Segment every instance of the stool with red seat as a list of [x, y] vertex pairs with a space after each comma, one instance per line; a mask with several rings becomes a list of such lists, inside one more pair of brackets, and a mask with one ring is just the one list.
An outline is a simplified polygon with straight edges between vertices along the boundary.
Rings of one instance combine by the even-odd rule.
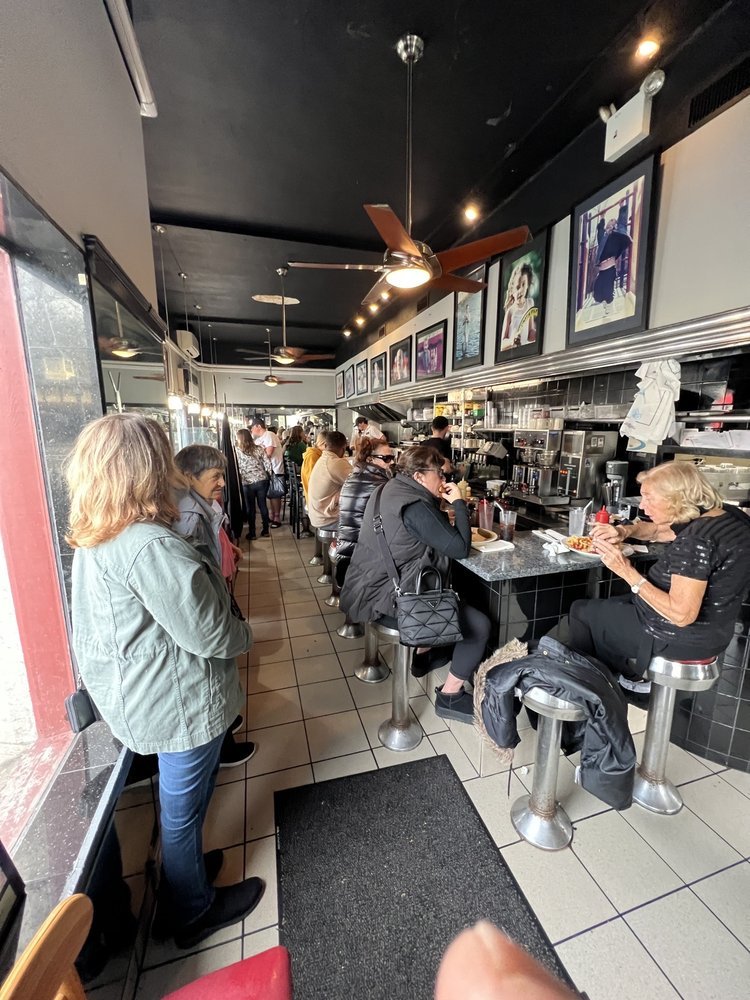
[[289, 953], [284, 946], [276, 946], [256, 955], [206, 975], [184, 987], [163, 997], [163, 1000], [292, 1000], [292, 985]]
[[694, 692], [709, 690], [719, 677], [718, 661], [716, 657], [693, 661], [669, 659], [659, 656], [651, 658], [647, 675], [652, 684], [649, 699], [648, 714], [642, 758], [636, 772], [633, 795], [634, 801], [650, 811], [664, 815], [672, 815], [680, 811], [684, 802], [675, 786], [666, 778], [666, 765], [677, 691]]

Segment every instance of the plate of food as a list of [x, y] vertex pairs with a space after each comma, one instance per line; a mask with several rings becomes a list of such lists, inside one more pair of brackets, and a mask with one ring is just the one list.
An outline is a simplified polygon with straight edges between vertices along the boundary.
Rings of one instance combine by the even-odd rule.
[[[590, 536], [574, 536], [563, 538], [563, 543], [567, 548], [576, 553], [594, 559], [600, 559], [600, 554], [592, 550], [594, 541]], [[634, 553], [633, 547], [629, 545], [624, 545], [621, 550], [623, 555], [628, 557]]]
[[471, 543], [472, 547], [480, 549], [485, 545], [496, 540], [497, 540], [497, 534], [488, 529], [473, 527], [471, 529]]

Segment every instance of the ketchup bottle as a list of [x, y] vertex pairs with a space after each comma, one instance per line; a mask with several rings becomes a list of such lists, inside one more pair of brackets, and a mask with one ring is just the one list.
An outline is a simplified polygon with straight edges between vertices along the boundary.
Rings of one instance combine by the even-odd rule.
[[609, 524], [610, 520], [609, 515], [605, 507], [603, 507], [595, 514], [595, 522], [602, 524]]

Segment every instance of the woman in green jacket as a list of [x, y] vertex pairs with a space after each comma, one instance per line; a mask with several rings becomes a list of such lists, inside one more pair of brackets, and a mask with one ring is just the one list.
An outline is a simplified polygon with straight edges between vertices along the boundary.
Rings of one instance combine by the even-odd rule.
[[[252, 645], [251, 626], [231, 615], [229, 593], [216, 565], [170, 528], [178, 514], [172, 490], [185, 484], [174, 464], [167, 437], [158, 423], [134, 414], [112, 414], [89, 424], [80, 434], [66, 469], [71, 508], [68, 541], [75, 549], [72, 579], [73, 643], [81, 675], [101, 715], [117, 738], [137, 754], [158, 754], [164, 905], [175, 913], [173, 932], [178, 947], [192, 947], [219, 929], [237, 922], [258, 905], [265, 885], [258, 877], [216, 890], [210, 885], [202, 851], [202, 828], [213, 789], [224, 734], [244, 701], [235, 659]], [[208, 867], [217, 875], [221, 857], [208, 858]]]

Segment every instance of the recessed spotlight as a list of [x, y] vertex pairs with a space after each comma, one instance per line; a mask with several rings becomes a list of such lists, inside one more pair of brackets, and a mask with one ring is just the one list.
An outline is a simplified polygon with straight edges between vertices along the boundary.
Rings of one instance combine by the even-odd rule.
[[361, 316], [357, 316], [354, 321], [355, 323], [358, 327], [362, 327], [365, 323], [365, 319]]
[[349, 338], [351, 335], [351, 330], [347, 328], [342, 331], [343, 335], [345, 338]]
[[179, 272], [178, 273], [178, 277], [184, 281], [186, 281], [188, 277], [187, 273], [181, 271]]
[[638, 45], [636, 51], [636, 57], [640, 59], [648, 59], [655, 55], [660, 50], [660, 44], [656, 39], [647, 37], [641, 40]]
[[479, 216], [479, 211], [478, 207], [474, 204], [468, 204], [464, 209], [464, 216], [467, 222], [474, 222], [478, 220]]
[[379, 307], [377, 303], [370, 303], [368, 306], [369, 311], [374, 315], [378, 312]]
[[387, 291], [383, 291], [380, 295], [381, 300], [385, 302], [389, 301], [390, 297], [390, 293]]

